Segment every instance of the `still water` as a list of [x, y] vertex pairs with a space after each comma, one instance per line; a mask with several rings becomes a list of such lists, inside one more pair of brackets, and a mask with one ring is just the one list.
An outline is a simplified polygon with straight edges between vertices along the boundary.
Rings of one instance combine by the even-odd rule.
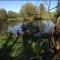
[[[52, 20], [43, 20], [42, 22], [38, 23], [40, 27], [42, 27], [44, 28], [40, 28], [43, 29], [44, 34], [46, 32], [47, 33], [50, 27], [53, 27], [53, 23]], [[22, 33], [22, 25], [24, 24], [20, 23], [18, 23], [13, 26], [9, 25], [8, 28], [8, 32], [18, 33], [17, 32], [18, 29], [20, 33], [21, 31]], [[44, 23], [44, 27], [43, 26]], [[42, 25], [42, 23], [43, 23], [43, 24]]]

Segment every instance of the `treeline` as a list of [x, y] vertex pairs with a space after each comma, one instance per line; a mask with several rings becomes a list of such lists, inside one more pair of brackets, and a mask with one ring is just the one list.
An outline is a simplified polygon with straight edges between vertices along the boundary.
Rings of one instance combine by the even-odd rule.
[[[42, 2], [39, 6], [35, 7], [32, 3], [27, 3], [23, 5], [22, 6], [19, 12], [19, 13], [12, 11], [8, 11], [8, 12], [4, 9], [0, 9], [0, 22], [7, 21], [11, 18], [15, 18], [19, 18], [19, 20], [24, 21], [30, 21], [34, 20], [35, 16], [36, 18], [45, 19], [43, 20], [47, 19], [51, 19], [55, 16], [57, 15], [57, 11], [58, 11], [59, 14], [60, 10], [59, 12], [60, 5], [59, 8], [55, 9], [58, 10], [54, 12], [49, 12], [46, 8]], [[50, 13], [50, 14], [49, 15], [49, 13]], [[13, 20], [14, 19], [12, 19], [12, 20]]]

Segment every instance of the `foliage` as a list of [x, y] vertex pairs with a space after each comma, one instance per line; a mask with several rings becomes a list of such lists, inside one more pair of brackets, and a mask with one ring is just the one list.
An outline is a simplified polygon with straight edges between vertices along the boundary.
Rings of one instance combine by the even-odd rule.
[[38, 16], [39, 16], [44, 19], [46, 15], [46, 9], [44, 5], [44, 4], [41, 3], [38, 8]]
[[[20, 13], [22, 15], [22, 17], [27, 19], [27, 18], [33, 18], [34, 17], [35, 9], [34, 5], [32, 3], [26, 3], [25, 5], [22, 6], [22, 8], [21, 8]], [[29, 20], [29, 19], [28, 20]]]
[[59, 1], [57, 5], [58, 7], [57, 6], [56, 11], [55, 18], [59, 18], [57, 17], [60, 16], [60, 3]]
[[[31, 21], [34, 20], [35, 16], [36, 18], [45, 19], [51, 19], [50, 14], [49, 16], [48, 12], [45, 7], [43, 3], [42, 2], [39, 6], [35, 7], [32, 3], [26, 3], [24, 6], [23, 4], [20, 10], [20, 13], [15, 12], [11, 11], [8, 11], [8, 14], [7, 11], [4, 9], [0, 9], [0, 21], [7, 21], [9, 17], [10, 18], [17, 18], [21, 20], [27, 21]], [[54, 12], [50, 12], [53, 19], [54, 13]]]
[[[13, 57], [19, 58], [16, 60], [22, 60], [21, 58], [25, 58], [23, 60], [27, 60], [28, 59], [32, 57], [39, 56], [40, 57], [43, 52], [44, 54], [44, 52], [49, 50], [51, 48], [48, 43], [48, 39], [47, 41], [46, 37], [47, 35], [46, 34], [42, 35], [46, 38], [44, 40], [43, 36], [42, 39], [40, 36], [39, 39], [35, 39], [33, 35], [33, 32], [32, 33], [31, 29], [30, 30], [28, 34], [27, 32], [29, 31], [25, 31], [24, 33], [25, 34], [21, 36], [23, 37], [19, 37], [18, 41], [16, 42], [11, 51], [10, 55], [15, 56]], [[9, 18], [18, 18], [19, 17], [24, 18], [24, 21], [29, 21], [27, 20], [32, 21], [34, 17], [38, 17], [36, 18], [40, 17], [40, 19], [51, 19], [50, 15], [49, 15], [47, 10], [46, 12], [46, 9], [44, 5], [44, 4], [41, 3], [39, 7], [37, 8], [38, 7], [34, 7], [34, 5], [30, 3], [26, 3], [28, 4], [23, 5], [20, 11], [20, 14], [17, 13], [12, 11], [8, 11], [8, 15], [6, 11], [7, 10], [1, 9], [0, 10], [0, 21], [6, 21], [8, 17]], [[43, 32], [45, 24], [44, 26], [44, 24], [41, 20], [39, 24], [40, 32]], [[0, 35], [0, 46], [2, 49], [2, 45], [6, 42], [5, 41], [3, 38], [2, 40]], [[15, 40], [16, 37], [15, 36], [12, 38], [15, 38], [10, 40], [12, 41], [8, 41], [10, 42], [6, 45], [11, 45]], [[53, 19], [54, 13], [54, 12], [50, 12]], [[30, 28], [32, 28], [33, 31], [33, 27], [34, 26], [36, 26], [32, 23], [34, 25], [31, 27]], [[21, 17], [20, 15], [21, 13]], [[36, 12], [37, 11], [39, 12]]]
[[7, 21], [8, 17], [7, 13], [5, 9], [0, 9], [0, 21], [3, 21], [1, 22], [6, 21]]
[[12, 11], [8, 11], [8, 17], [11, 18], [17, 18], [18, 16], [18, 14], [17, 13]]

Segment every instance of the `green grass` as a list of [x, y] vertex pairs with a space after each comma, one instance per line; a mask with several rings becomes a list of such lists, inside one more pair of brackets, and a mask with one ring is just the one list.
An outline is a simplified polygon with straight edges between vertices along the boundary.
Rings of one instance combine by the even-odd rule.
[[[20, 52], [22, 51], [20, 51], [22, 47], [22, 37], [20, 36], [18, 40], [12, 48], [11, 55], [11, 56], [15, 56]], [[1, 49], [7, 40], [5, 40], [7, 39], [0, 36], [0, 49]], [[11, 39], [8, 43], [7, 45], [9, 46], [12, 45], [15, 40]]]
[[0, 49], [6, 41], [6, 39], [4, 39], [4, 38], [0, 36]]
[[[42, 53], [45, 52], [43, 51], [47, 49], [45, 48], [49, 49], [50, 48], [48, 42], [48, 40], [42, 38], [39, 43], [38, 41], [37, 44], [34, 40], [30, 39], [32, 40], [28, 40], [28, 41], [30, 45], [33, 49], [37, 56], [38, 56]], [[12, 48], [12, 49], [9, 55], [13, 57], [17, 57], [18, 55], [19, 59], [21, 57], [21, 53], [23, 50], [23, 43], [22, 36], [20, 36], [18, 40]], [[5, 39], [8, 39], [2, 36], [0, 36], [0, 49], [1, 49], [7, 40]], [[11, 39], [7, 45], [9, 46], [12, 45], [15, 40]], [[23, 54], [22, 57], [23, 59], [25, 55], [22, 53]], [[30, 51], [29, 54], [31, 53]], [[27, 53], [27, 52], [26, 51], [26, 53]], [[20, 54], [20, 55], [19, 56], [19, 54]]]

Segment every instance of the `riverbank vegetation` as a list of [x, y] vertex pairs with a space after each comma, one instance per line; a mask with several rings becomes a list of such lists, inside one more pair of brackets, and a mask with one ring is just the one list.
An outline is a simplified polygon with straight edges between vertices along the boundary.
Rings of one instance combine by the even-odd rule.
[[[8, 34], [5, 30], [4, 34], [3, 32], [0, 32], [1, 33], [0, 36], [0, 59], [3, 60], [34, 60], [32, 59], [37, 60], [49, 60], [49, 59], [55, 60], [55, 57], [56, 59], [58, 55], [56, 56], [52, 54], [50, 48], [51, 50], [51, 46], [49, 44], [47, 39], [48, 35], [46, 34], [45, 34], [40, 37], [39, 38], [37, 34], [37, 37], [34, 37], [35, 32], [34, 35], [32, 31], [34, 29], [31, 29], [23, 32], [25, 33], [21, 35], [18, 33], [15, 35], [14, 34], [10, 32]], [[39, 20], [51, 20], [59, 15], [60, 12], [57, 11], [59, 10], [57, 7], [56, 11], [51, 12], [47, 10], [43, 3], [42, 2], [39, 6], [35, 7], [32, 3], [27, 3], [23, 5], [20, 10], [19, 13], [12, 11], [7, 11], [4, 9], [0, 9], [0, 27], [1, 25], [0, 29], [1, 31], [2, 27], [4, 27], [6, 22], [7, 26], [10, 22], [13, 24], [14, 21], [19, 22], [20, 22], [23, 21], [21, 22], [28, 21], [34, 21], [34, 18], [37, 18]], [[37, 27], [36, 27], [37, 29], [39, 28]], [[12, 20], [13, 22], [11, 22]], [[42, 26], [42, 24], [40, 25]], [[44, 27], [40, 27], [42, 28]], [[59, 59], [60, 60], [60, 56]], [[54, 56], [54, 59], [53, 58]]]
[[[48, 8], [47, 10], [43, 3], [42, 2], [39, 6], [35, 7], [32, 3], [26, 3], [24, 6], [23, 4], [19, 12], [18, 13], [13, 11], [7, 11], [4, 9], [0, 9], [0, 22], [8, 21], [13, 20], [17, 20], [15, 21], [20, 20], [21, 21], [26, 20], [26, 21], [30, 20], [34, 20], [34, 17], [38, 17], [36, 18], [40, 17], [42, 19], [47, 20], [45, 19], [50, 20], [54, 17], [54, 16], [56, 12], [56, 11], [51, 12], [49, 10], [48, 12]], [[48, 13], [50, 12], [50, 14]], [[50, 16], [51, 16], [51, 17], [50, 18]]]

